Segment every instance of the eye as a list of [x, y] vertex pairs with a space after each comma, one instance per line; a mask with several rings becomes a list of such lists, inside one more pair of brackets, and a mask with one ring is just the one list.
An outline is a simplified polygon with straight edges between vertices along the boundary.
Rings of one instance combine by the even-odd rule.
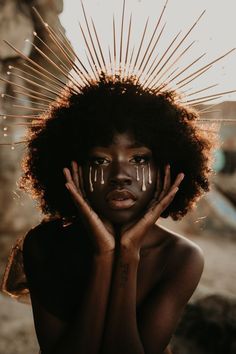
[[92, 164], [95, 165], [101, 165], [105, 166], [109, 164], [110, 162], [108, 158], [95, 156], [96, 157], [92, 157]]
[[149, 162], [150, 161], [150, 157], [145, 155], [135, 155], [130, 161], [135, 164], [139, 165], [140, 164], [145, 164]]

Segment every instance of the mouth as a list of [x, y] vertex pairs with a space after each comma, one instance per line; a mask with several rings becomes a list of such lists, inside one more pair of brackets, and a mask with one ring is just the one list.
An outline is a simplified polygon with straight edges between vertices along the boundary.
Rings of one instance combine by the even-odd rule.
[[110, 192], [109, 192], [106, 198], [106, 200], [110, 208], [116, 210], [127, 209], [132, 207], [135, 203], [137, 198], [129, 191], [125, 190], [114, 190]]

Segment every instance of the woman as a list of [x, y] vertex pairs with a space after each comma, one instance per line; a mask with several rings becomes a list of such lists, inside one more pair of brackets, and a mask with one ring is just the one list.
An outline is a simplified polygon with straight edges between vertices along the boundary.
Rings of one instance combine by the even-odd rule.
[[28, 232], [24, 240], [23, 251], [24, 267], [31, 296], [36, 332], [42, 354], [125, 353], [139, 354], [168, 353], [167, 347], [183, 310], [199, 281], [203, 268], [203, 258], [201, 250], [189, 240], [158, 225], [159, 218], [170, 216], [176, 221], [186, 214], [203, 192], [209, 189], [210, 155], [212, 143], [196, 125], [197, 113], [176, 103], [176, 94], [172, 92], [156, 92], [142, 87], [132, 78], [124, 80], [117, 77], [100, 77], [98, 81], [84, 87], [79, 94], [71, 93], [50, 110], [41, 125], [33, 127], [24, 166], [25, 173], [21, 185], [32, 192], [41, 201], [41, 209], [50, 218]]

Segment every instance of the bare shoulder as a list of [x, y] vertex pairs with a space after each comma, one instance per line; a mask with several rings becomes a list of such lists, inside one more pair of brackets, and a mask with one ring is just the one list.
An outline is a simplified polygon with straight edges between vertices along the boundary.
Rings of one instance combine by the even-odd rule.
[[204, 266], [204, 258], [203, 253], [200, 247], [191, 241], [184, 237], [167, 229], [158, 226], [158, 232], [163, 234], [163, 238], [167, 240], [167, 248], [168, 250], [166, 256], [167, 259], [165, 271], [163, 275], [164, 280], [170, 285], [170, 284], [174, 285], [172, 290], [178, 291], [180, 290], [183, 295], [179, 297], [184, 301], [191, 296], [198, 284], [202, 274]]

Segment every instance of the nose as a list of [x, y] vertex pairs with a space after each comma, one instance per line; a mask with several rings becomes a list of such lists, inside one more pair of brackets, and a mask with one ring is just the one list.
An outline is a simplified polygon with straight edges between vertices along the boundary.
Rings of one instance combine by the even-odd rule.
[[132, 181], [132, 178], [129, 173], [129, 169], [128, 169], [126, 164], [121, 162], [117, 162], [113, 164], [110, 177], [110, 185], [114, 186], [123, 187], [127, 185], [131, 185]]

